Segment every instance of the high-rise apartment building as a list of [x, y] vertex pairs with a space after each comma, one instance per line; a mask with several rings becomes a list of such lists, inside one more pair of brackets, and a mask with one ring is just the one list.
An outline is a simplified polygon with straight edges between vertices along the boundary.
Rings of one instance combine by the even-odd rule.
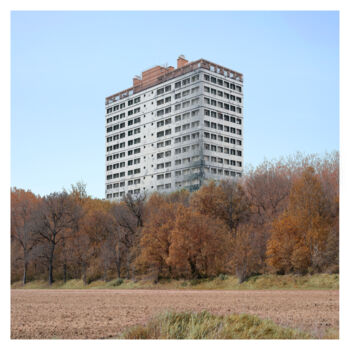
[[106, 199], [120, 199], [127, 193], [135, 194], [146, 191], [148, 193], [155, 191], [173, 191], [184, 188], [191, 190], [197, 189], [206, 181], [210, 179], [219, 180], [241, 176], [243, 163], [243, 74], [203, 59], [189, 62], [181, 55], [177, 60], [177, 67], [157, 66], [142, 72], [142, 77], [135, 75], [132, 87], [106, 98]]

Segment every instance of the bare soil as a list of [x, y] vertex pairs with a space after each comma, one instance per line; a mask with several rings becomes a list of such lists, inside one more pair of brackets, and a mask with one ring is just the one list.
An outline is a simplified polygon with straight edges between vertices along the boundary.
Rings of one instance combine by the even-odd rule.
[[327, 328], [339, 328], [339, 294], [338, 290], [297, 291], [285, 290], [281, 291], [273, 290], [232, 291], [158, 290], [26, 290], [16, 289], [11, 291], [11, 339], [92, 339], [110, 338], [117, 337], [125, 328], [139, 324], [144, 324], [154, 316], [166, 310], [181, 311], [202, 311], [206, 310], [215, 314], [225, 314], [244, 313], [256, 315], [264, 319], [268, 318], [280, 325], [299, 329], [307, 332], [317, 337], [322, 337]]

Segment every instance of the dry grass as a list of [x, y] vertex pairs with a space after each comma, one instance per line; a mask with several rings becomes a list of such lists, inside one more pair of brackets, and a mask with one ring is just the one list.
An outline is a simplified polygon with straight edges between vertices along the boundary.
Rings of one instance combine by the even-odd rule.
[[250, 277], [246, 282], [239, 284], [238, 279], [233, 276], [218, 277], [211, 279], [206, 279], [190, 281], [180, 280], [161, 280], [156, 284], [151, 281], [144, 280], [136, 281], [115, 279], [108, 282], [100, 281], [95, 281], [85, 286], [82, 280], [69, 280], [65, 284], [61, 281], [57, 281], [50, 287], [46, 281], [32, 281], [23, 286], [21, 282], [16, 282], [12, 284], [12, 288], [39, 289], [137, 289], [185, 289], [208, 290], [259, 290], [266, 289], [271, 290], [275, 289], [279, 290], [298, 289], [308, 290], [321, 289], [339, 289], [339, 274], [316, 274], [303, 276], [297, 275], [263, 275]]
[[311, 336], [298, 330], [279, 326], [269, 320], [263, 320], [255, 316], [243, 314], [241, 315], [214, 315], [205, 311], [200, 313], [193, 313], [187, 312], [181, 313], [167, 312], [150, 321], [144, 326], [139, 326], [133, 327], [125, 332], [121, 336], [122, 339], [310, 339]]
[[110, 290], [94, 289], [67, 290], [60, 289], [38, 290], [13, 289], [11, 293], [11, 337], [15, 339], [80, 339], [113, 338], [130, 327], [138, 325], [145, 325], [156, 316], [166, 311], [179, 312], [201, 312], [206, 311], [214, 315], [235, 315], [242, 314], [255, 315], [262, 319], [269, 319], [278, 326], [297, 329], [317, 338], [336, 338], [339, 325], [339, 292], [335, 290], [320, 290], [316, 291], [304, 290], [242, 290], [211, 291], [189, 290]]

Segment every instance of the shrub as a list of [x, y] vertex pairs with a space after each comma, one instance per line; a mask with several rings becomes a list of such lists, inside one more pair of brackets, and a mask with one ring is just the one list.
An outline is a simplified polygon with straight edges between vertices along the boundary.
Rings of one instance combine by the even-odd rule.
[[121, 286], [119, 285], [123, 284], [124, 280], [122, 278], [118, 278], [110, 284], [114, 287]]
[[219, 277], [219, 279], [223, 281], [227, 279], [228, 278], [227, 275], [223, 274], [221, 274], [217, 277]]
[[298, 330], [282, 327], [277, 325], [269, 320], [263, 320], [255, 316], [242, 314], [243, 315], [236, 315], [216, 316], [205, 311], [200, 313], [178, 313], [170, 312], [163, 314], [152, 320], [145, 326], [137, 326], [130, 329], [121, 335], [121, 338], [128, 339], [308, 339], [310, 336]]
[[193, 286], [197, 285], [201, 282], [197, 279], [192, 279], [194, 280], [190, 280], [190, 285]]

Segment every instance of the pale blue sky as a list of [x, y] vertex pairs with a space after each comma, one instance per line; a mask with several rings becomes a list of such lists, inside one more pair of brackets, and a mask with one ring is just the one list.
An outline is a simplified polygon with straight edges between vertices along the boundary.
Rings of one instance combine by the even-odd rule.
[[203, 58], [244, 73], [244, 150], [245, 164], [257, 165], [264, 160], [292, 154], [297, 151], [308, 153], [321, 153], [339, 149], [339, 12], [11, 12], [11, 185], [27, 189], [42, 195], [65, 188], [80, 180], [86, 182], [89, 195], [104, 198], [105, 158], [105, 130], [104, 97], [131, 86], [133, 76], [152, 66], [168, 63], [175, 66], [178, 55], [183, 53], [190, 61]]

